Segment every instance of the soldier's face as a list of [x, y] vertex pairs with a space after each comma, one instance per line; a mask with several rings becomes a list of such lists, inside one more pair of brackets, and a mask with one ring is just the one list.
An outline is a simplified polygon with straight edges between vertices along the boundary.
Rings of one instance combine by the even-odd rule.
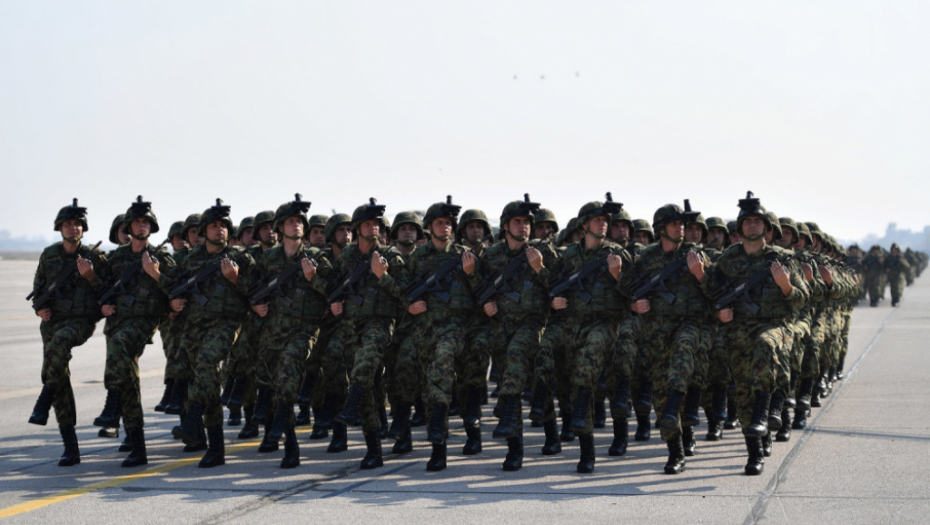
[[746, 217], [742, 222], [741, 231], [741, 237], [744, 237], [750, 240], [762, 239], [765, 232], [765, 223], [762, 218], [755, 216]]
[[483, 225], [477, 221], [473, 221], [468, 223], [465, 227], [465, 233], [467, 238], [469, 242], [473, 244], [477, 244], [483, 239], [485, 232]]
[[302, 220], [296, 216], [291, 216], [286, 219], [283, 225], [284, 235], [288, 238], [302, 238], [304, 234], [304, 225]]
[[448, 241], [451, 236], [453, 229], [453, 225], [452, 220], [446, 217], [439, 217], [430, 222], [430, 229], [433, 238], [442, 242]]
[[794, 238], [794, 233], [790, 228], [786, 227], [781, 227], [782, 238], [775, 242], [777, 245], [783, 248], [788, 248], [793, 245]]
[[742, 236], [739, 232], [735, 231], [730, 233], [730, 239], [732, 244], [734, 244], [742, 242]]
[[708, 234], [707, 245], [713, 248], [722, 248], [725, 240], [725, 235], [723, 231], [719, 228], [711, 228]]
[[83, 233], [83, 225], [80, 220], [76, 220], [68, 220], [63, 222], [60, 227], [60, 232], [63, 238], [64, 239], [69, 242], [74, 243], [78, 242], [82, 237]]
[[703, 229], [700, 224], [696, 223], [690, 223], [685, 229], [684, 233], [685, 241], [691, 243], [700, 243], [702, 239], [703, 235]]
[[359, 231], [360, 237], [372, 241], [379, 238], [380, 234], [380, 223], [376, 220], [368, 220], [363, 222], [359, 226]]
[[555, 232], [554, 225], [553, 227], [552, 223], [547, 221], [535, 225], [533, 230], [534, 234], [534, 238], [542, 239], [546, 238]]
[[584, 230], [580, 228], [574, 231], [571, 236], [571, 240], [573, 243], [579, 241], [584, 238]]
[[641, 244], [645, 246], [651, 243], [650, 236], [644, 231], [638, 231], [633, 234], [633, 242]]
[[173, 250], [176, 252], [188, 244], [180, 237], [180, 235], [176, 235], [172, 237], [171, 242]]
[[323, 226], [314, 226], [310, 228], [309, 236], [309, 241], [311, 246], [322, 247], [325, 245], [325, 230]]
[[811, 247], [812, 251], [817, 252], [819, 252], [823, 250], [822, 240], [819, 236], [813, 235], [813, 242]]
[[228, 229], [225, 223], [221, 221], [213, 221], [206, 226], [205, 231], [207, 240], [218, 243], [222, 243], [228, 240]]
[[146, 218], [139, 217], [133, 220], [130, 224], [130, 231], [135, 238], [142, 239], [147, 239], [151, 231], [151, 222]]
[[528, 239], [532, 226], [532, 222], [528, 216], [518, 216], [510, 219], [505, 226], [513, 238], [519, 241], [524, 241]]
[[680, 220], [676, 220], [666, 224], [664, 228], [664, 232], [667, 237], [674, 242], [680, 242], [684, 237], [684, 223]]
[[334, 238], [337, 245], [343, 246], [348, 244], [352, 242], [352, 235], [351, 226], [348, 224], [344, 224], [339, 226], [338, 226], [334, 234]]
[[261, 225], [259, 229], [258, 234], [260, 241], [267, 246], [275, 245], [277, 238], [277, 234], [273, 231], [271, 223], [266, 223]]
[[629, 224], [625, 221], [616, 221], [611, 224], [610, 231], [610, 235], [611, 239], [618, 240], [629, 239], [630, 235], [630, 229]]
[[395, 230], [398, 244], [405, 246], [412, 246], [416, 241], [418, 232], [416, 226], [410, 223], [404, 223], [397, 226]]
[[596, 216], [587, 221], [585, 225], [585, 229], [596, 237], [600, 238], [604, 238], [606, 235], [609, 227], [607, 218], [602, 216]]
[[253, 245], [253, 234], [252, 236], [253, 228], [244, 228], [240, 233], [240, 240], [243, 246], [247, 247]]
[[188, 229], [187, 235], [187, 239], [190, 245], [193, 247], [199, 246], [203, 244], [204, 240], [197, 232], [197, 227], [193, 226]]

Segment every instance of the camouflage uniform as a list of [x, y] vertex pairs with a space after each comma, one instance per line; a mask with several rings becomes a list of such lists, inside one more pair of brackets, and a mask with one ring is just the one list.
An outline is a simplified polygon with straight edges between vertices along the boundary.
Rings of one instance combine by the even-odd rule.
[[[898, 254], [893, 254], [886, 258], [883, 265], [890, 284], [892, 300], [892, 306], [897, 306], [904, 292], [907, 276], [911, 266], [899, 249]], [[897, 245], [892, 245], [892, 251], [897, 249]]]

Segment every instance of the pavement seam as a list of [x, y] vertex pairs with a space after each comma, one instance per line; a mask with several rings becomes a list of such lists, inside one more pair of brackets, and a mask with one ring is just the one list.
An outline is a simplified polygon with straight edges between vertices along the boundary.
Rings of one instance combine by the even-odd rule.
[[800, 438], [787, 454], [779, 466], [774, 476], [753, 507], [750, 513], [744, 521], [744, 525], [755, 525], [765, 512], [769, 502], [777, 489], [780, 481], [783, 480], [794, 461], [801, 451], [809, 438], [818, 428], [818, 424], [821, 419], [829, 410], [840, 396], [863, 362], [877, 343], [895, 312], [898, 308], [892, 308], [891, 312], [886, 315], [878, 330], [866, 348], [850, 369], [837, 387], [833, 391], [824, 405], [803, 432]]

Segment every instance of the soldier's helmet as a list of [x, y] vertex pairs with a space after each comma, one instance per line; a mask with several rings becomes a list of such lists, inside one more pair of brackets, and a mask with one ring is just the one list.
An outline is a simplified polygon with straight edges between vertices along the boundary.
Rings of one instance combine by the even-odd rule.
[[458, 216], [462, 207], [452, 203], [452, 196], [448, 195], [445, 202], [440, 202], [432, 204], [427, 210], [423, 220], [424, 227], [428, 230], [433, 220], [440, 217], [444, 217], [449, 218], [452, 222], [452, 231], [456, 231], [458, 224]]
[[686, 222], [686, 227], [690, 224], [699, 224], [702, 229], [702, 235], [701, 242], [704, 243], [706, 242], [709, 231], [707, 223], [702, 214], [699, 211], [696, 216], [692, 219]]
[[299, 217], [304, 227], [304, 234], [308, 234], [310, 226], [307, 213], [311, 206], [310, 201], [303, 201], [300, 193], [295, 194], [295, 200], [287, 202], [279, 206], [275, 212], [272, 229], [277, 232], [283, 233], [283, 225], [285, 220], [290, 217], [295, 216]]
[[792, 218], [788, 217], [782, 217], [778, 219], [779, 226], [782, 228], [787, 228], [791, 230], [793, 234], [793, 238], [791, 241], [792, 245], [797, 243], [800, 239], [800, 231], [796, 222]]
[[768, 218], [769, 222], [772, 226], [773, 234], [773, 241], [779, 240], [783, 237], [780, 226], [780, 222], [776, 214], [771, 211], [767, 211], [766, 214]]
[[579, 229], [577, 217], [572, 217], [568, 222], [565, 228], [560, 231], [556, 237], [556, 245], [560, 245], [566, 242], [571, 242], [570, 237]]
[[334, 235], [338, 227], [343, 224], [351, 224], [352, 220], [349, 215], [342, 213], [337, 213], [330, 217], [325, 224], [324, 233], [326, 242], [334, 242]]
[[820, 237], [822, 241], [826, 238], [823, 232], [815, 222], [805, 222], [808, 228], [811, 236], [816, 236]]
[[237, 230], [237, 238], [241, 238], [242, 235], [245, 229], [253, 228], [254, 221], [254, 217], [249, 216], [242, 219], [239, 224]]
[[727, 222], [727, 229], [729, 234], [735, 233], [739, 233], [737, 230], [737, 221], [733, 220], [735, 221], [731, 221]]
[[266, 224], [271, 224], [273, 228], [275, 213], [270, 210], [260, 211], [262, 212], [257, 213], [253, 222], [253, 232], [257, 235], [258, 231]]
[[309, 225], [311, 228], [317, 226], [323, 227], [325, 231], [325, 226], [328, 220], [329, 220], [329, 216], [322, 214], [318, 214], [309, 217]]
[[806, 239], [807, 246], [813, 245], [813, 238], [808, 227], [805, 223], [801, 222], [796, 222], [797, 226], [799, 235], [799, 239]]
[[167, 236], [169, 242], [176, 236], [182, 236], [184, 232], [184, 225], [183, 221], [177, 221], [172, 223], [169, 229]]
[[129, 226], [136, 218], [145, 218], [149, 220], [151, 224], [150, 234], [158, 233], [159, 229], [157, 219], [151, 208], [151, 202], [145, 202], [140, 194], [126, 212], [122, 225], [122, 229], [124, 233], [129, 233]]
[[603, 203], [599, 201], [588, 202], [580, 208], [577, 216], [576, 225], [580, 227], [585, 224], [594, 217], [601, 216], [606, 218], [608, 222], [611, 221], [614, 214], [622, 210], [622, 203], [616, 202], [612, 200], [612, 196], [609, 191], [606, 195], [606, 199]]
[[231, 207], [223, 204], [222, 199], [217, 198], [215, 205], [205, 210], [201, 215], [201, 220], [198, 229], [198, 235], [205, 238], [205, 232], [207, 227], [210, 223], [219, 221], [224, 223], [229, 231], [232, 232], [233, 224], [230, 215]]
[[668, 224], [677, 220], [683, 219], [683, 211], [681, 207], [676, 204], [666, 204], [658, 209], [654, 214], [652, 228], [655, 236], [658, 237], [663, 228]]
[[528, 192], [522, 201], [513, 201], [507, 204], [503, 209], [500, 218], [500, 223], [501, 227], [509, 222], [512, 218], [516, 217], [525, 216], [529, 217], [531, 224], [535, 224], [535, 216], [538, 212], [540, 208], [539, 203], [531, 202]]
[[483, 211], [476, 209], [468, 209], [460, 216], [459, 225], [457, 229], [457, 235], [460, 240], [464, 238], [464, 230], [467, 224], [474, 221], [481, 223], [484, 229], [484, 237], [491, 235], [492, 231], [486, 215]]
[[738, 204], [740, 211], [737, 217], [736, 230], [741, 233], [741, 228], [743, 220], [747, 217], [752, 216], [757, 216], [761, 218], [765, 224], [767, 229], [775, 227], [767, 214], [766, 210], [761, 204], [760, 200], [754, 197], [754, 195], [751, 191], [747, 191], [747, 195], [745, 199], [741, 199]]
[[72, 220], [78, 220], [81, 222], [84, 232], [88, 232], [87, 212], [87, 208], [78, 206], [78, 199], [74, 198], [71, 204], [60, 209], [54, 221], [54, 231], [60, 231], [61, 226], [65, 221]]
[[390, 234], [392, 229], [392, 224], [388, 217], [384, 216], [383, 219], [384, 226], [383, 227], [383, 231], [382, 231], [378, 233], [382, 233], [388, 237], [386, 238], [390, 238]]
[[125, 219], [125, 214], [118, 214], [114, 219], [111, 225], [109, 233], [109, 241], [114, 244], [119, 245], [118, 229], [122, 226]]
[[644, 232], [649, 235], [650, 242], [655, 242], [655, 235], [653, 231], [652, 227], [648, 221], [644, 219], [634, 219], [633, 222], [633, 232]]
[[729, 245], [729, 230], [726, 222], [722, 218], [718, 217], [711, 217], [706, 219], [705, 224], [709, 232], [711, 229], [716, 228], [722, 230], [725, 239], [724, 246]]
[[836, 246], [836, 250], [841, 256], [846, 257], [849, 255], [847, 250], [846, 247], [841, 244], [837, 244]]
[[403, 224], [412, 224], [415, 228], [417, 232], [416, 240], [420, 240], [424, 238], [424, 233], [423, 224], [419, 216], [414, 211], [402, 211], [395, 216], [389, 238], [392, 240], [396, 240], [399, 226]]
[[369, 203], [361, 205], [354, 210], [351, 220], [351, 229], [356, 232], [360, 224], [366, 221], [373, 220], [378, 221], [381, 228], [386, 228], [387, 224], [384, 218], [385, 205], [378, 205], [376, 199], [372, 197], [369, 199]]
[[535, 223], [538, 224], [545, 222], [549, 222], [553, 225], [554, 231], [559, 231], [559, 225], [556, 219], [554, 212], [549, 209], [544, 208], [540, 208], [538, 212], [535, 215]]
[[633, 220], [629, 212], [621, 207], [619, 211], [613, 214], [611, 218], [611, 223], [622, 221], [627, 222], [628, 226], [631, 231], [633, 230]]

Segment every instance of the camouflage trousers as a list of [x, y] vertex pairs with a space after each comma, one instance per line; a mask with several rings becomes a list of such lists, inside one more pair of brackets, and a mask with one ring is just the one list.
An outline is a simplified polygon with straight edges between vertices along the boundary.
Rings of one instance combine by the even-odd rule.
[[135, 430], [144, 427], [140, 379], [139, 360], [143, 353], [146, 345], [151, 343], [157, 328], [157, 320], [139, 317], [116, 320], [108, 327], [106, 357], [104, 377], [104, 385], [109, 390], [116, 390], [120, 391], [121, 413], [125, 427], [129, 430]]
[[70, 377], [69, 363], [72, 356], [72, 349], [82, 345], [93, 335], [96, 323], [89, 319], [78, 319], [56, 320], [40, 321], [40, 333], [43, 344], [43, 359], [41, 371], [42, 385], [51, 389], [54, 393], [52, 403], [59, 427], [76, 426], [76, 407]]
[[323, 322], [320, 327], [319, 334], [309, 356], [305, 367], [307, 372], [314, 377], [315, 384], [312, 394], [311, 406], [314, 408], [314, 412], [319, 415], [325, 396], [325, 391], [323, 381], [323, 357], [331, 339], [336, 330], [337, 324], [332, 322], [331, 317]]
[[724, 324], [726, 346], [729, 351], [731, 368], [736, 388], [736, 400], [737, 416], [744, 430], [751, 422], [754, 399], [756, 391], [774, 392], [776, 385], [779, 349], [784, 346], [786, 332], [777, 321], [768, 322], [751, 320], [747, 321], [742, 320]]
[[545, 384], [548, 390], [544, 415], [544, 421], [554, 420], [556, 416], [553, 393], [558, 398], [560, 406], [567, 413], [571, 413], [572, 387], [572, 382], [577, 361], [577, 346], [574, 342], [579, 339], [580, 325], [573, 323], [569, 318], [559, 317], [548, 323], [543, 335], [535, 362], [532, 387], [541, 382]]
[[[263, 371], [261, 375], [274, 377], [274, 402], [292, 406], [296, 403], [305, 374], [306, 364], [319, 333], [318, 327], [313, 324], [292, 321], [286, 322], [273, 318], [268, 320], [261, 335], [261, 347], [260, 354], [264, 358], [259, 364]], [[294, 424], [292, 412], [291, 419]]]
[[896, 303], [903, 296], [906, 284], [906, 277], [904, 272], [899, 272], [890, 274], [889, 279], [892, 301]]
[[883, 286], [882, 279], [878, 276], [871, 276], [866, 278], [865, 286], [868, 290], [870, 301], [877, 302], [883, 295]]
[[789, 325], [782, 325], [783, 337], [783, 344], [777, 348], [777, 364], [775, 368], [776, 374], [776, 385], [774, 391], [778, 391], [787, 396], [790, 387], [791, 369], [791, 357], [795, 335], [792, 329]]
[[407, 314], [395, 330], [392, 342], [385, 350], [385, 375], [387, 396], [391, 404], [406, 404], [413, 405], [422, 387], [422, 374], [420, 370], [414, 336], [416, 321], [417, 317]]
[[323, 375], [327, 394], [335, 396], [337, 406], [341, 406], [345, 403], [346, 393], [346, 377], [347, 371], [350, 385], [360, 387], [363, 393], [359, 408], [364, 433], [378, 432], [381, 426], [377, 408], [384, 406], [384, 395], [382, 378], [384, 349], [391, 343], [394, 327], [393, 318], [372, 317], [364, 319], [343, 319], [330, 342], [323, 357]]
[[223, 425], [223, 408], [220, 402], [221, 377], [220, 372], [220, 364], [227, 356], [237, 337], [242, 320], [231, 318], [214, 318], [212, 319], [188, 319], [185, 328], [185, 333], [179, 349], [179, 358], [185, 366], [183, 378], [189, 380], [188, 395], [188, 402], [196, 402], [204, 407], [203, 421], [206, 429]]
[[707, 355], [707, 375], [701, 404], [707, 414], [711, 414], [713, 410], [713, 393], [715, 388], [724, 387], [729, 387], [731, 380], [729, 357], [724, 340], [724, 331], [718, 321], [710, 321], [704, 325], [710, 327], [712, 334], [711, 346]]
[[707, 388], [710, 372], [710, 363], [715, 333], [714, 327], [710, 321], [705, 321], [701, 326], [700, 336], [697, 349], [695, 353], [694, 369], [689, 386], [696, 386], [703, 390]]
[[[251, 313], [246, 316], [241, 326], [239, 335], [228, 359], [227, 372], [237, 378], [245, 378], [246, 386], [241, 403], [246, 407], [253, 406], [256, 402], [256, 390], [259, 386], [259, 366], [261, 350], [261, 341], [265, 319]], [[273, 379], [266, 378], [262, 385], [273, 390]]]
[[[699, 357], [702, 335], [702, 323], [699, 319], [679, 318], [648, 318], [644, 319], [640, 348], [650, 367], [650, 377], [654, 385], [653, 400], [655, 411], [658, 415], [664, 413], [669, 394], [672, 390], [685, 393], [694, 373], [695, 363]], [[680, 427], [674, 430], [661, 429], [662, 439], [667, 441], [675, 438], [680, 432]]]
[[489, 356], [488, 349], [475, 343], [475, 338], [471, 335], [482, 332], [481, 326], [490, 322], [482, 313], [482, 317], [473, 317], [466, 328], [462, 343], [458, 348], [454, 363], [456, 379], [454, 387], [459, 403], [460, 412], [463, 418], [465, 417], [466, 404], [469, 391], [476, 390], [486, 393], [489, 362]]

